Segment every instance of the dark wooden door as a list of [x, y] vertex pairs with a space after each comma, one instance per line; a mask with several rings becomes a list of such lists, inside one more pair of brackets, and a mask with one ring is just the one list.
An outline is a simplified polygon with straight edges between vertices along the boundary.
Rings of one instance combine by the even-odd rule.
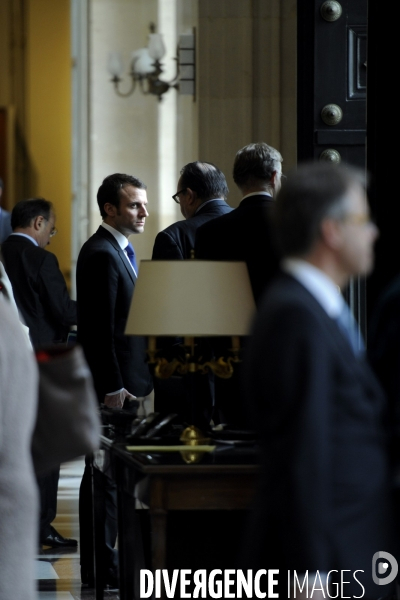
[[397, 97], [393, 78], [385, 76], [385, 66], [391, 71], [397, 67], [398, 51], [393, 52], [398, 34], [397, 15], [389, 10], [393, 5], [381, 3], [377, 0], [368, 0], [368, 72], [367, 95], [367, 167], [370, 177], [369, 197], [372, 211], [380, 232], [380, 236], [375, 248], [375, 269], [367, 284], [367, 301], [368, 313], [372, 316], [380, 297], [386, 288], [400, 273], [400, 240], [398, 210], [397, 176], [399, 163], [397, 149], [399, 134], [399, 120], [397, 116]]
[[[367, 0], [298, 0], [298, 109], [297, 113], [298, 129], [298, 161], [311, 160], [323, 160], [334, 163], [344, 162], [365, 169], [366, 165], [366, 103], [367, 81]], [[359, 277], [351, 281], [345, 295], [359, 324], [362, 335], [366, 338], [367, 329], [366, 290], [365, 278]]]
[[367, 49], [367, 0], [298, 0], [298, 160], [316, 159], [336, 162], [343, 161], [364, 168], [365, 164], [366, 122], [366, 71]]

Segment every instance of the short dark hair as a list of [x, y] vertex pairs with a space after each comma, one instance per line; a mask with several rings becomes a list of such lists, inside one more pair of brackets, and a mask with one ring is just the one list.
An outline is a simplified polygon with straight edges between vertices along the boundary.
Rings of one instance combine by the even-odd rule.
[[117, 173], [115, 173], [106, 177], [99, 188], [97, 195], [97, 200], [101, 215], [104, 219], [107, 215], [104, 209], [104, 204], [109, 203], [119, 208], [120, 202], [120, 190], [126, 186], [132, 186], [141, 189], [147, 189], [147, 186], [139, 179], [133, 176]]
[[181, 180], [181, 184], [183, 188], [189, 188], [196, 192], [198, 197], [204, 201], [214, 198], [227, 198], [229, 191], [225, 177], [221, 170], [217, 166], [212, 163], [196, 161], [187, 164], [180, 170]]
[[277, 165], [283, 161], [282, 157], [278, 150], [263, 142], [249, 144], [238, 151], [235, 157], [233, 171], [233, 178], [236, 184], [240, 187], [246, 186], [256, 181], [260, 181], [269, 182], [273, 174], [277, 169]]
[[53, 211], [53, 206], [51, 202], [40, 197], [23, 200], [17, 203], [14, 207], [11, 214], [11, 225], [12, 229], [29, 227], [31, 221], [38, 216], [43, 216], [45, 220], [49, 220], [51, 212]]
[[278, 194], [273, 209], [272, 216], [275, 227], [276, 239], [283, 256], [300, 256], [310, 251], [320, 235], [321, 222], [327, 218], [342, 219], [346, 213], [346, 198], [350, 189], [359, 186], [366, 187], [366, 174], [357, 168], [346, 165], [335, 165], [324, 163], [307, 162], [299, 165], [298, 169], [290, 174]]

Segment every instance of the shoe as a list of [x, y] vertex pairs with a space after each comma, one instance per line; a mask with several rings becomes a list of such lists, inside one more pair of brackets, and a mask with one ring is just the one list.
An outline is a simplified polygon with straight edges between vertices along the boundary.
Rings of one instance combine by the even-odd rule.
[[119, 579], [117, 570], [114, 568], [110, 568], [107, 575], [106, 583], [104, 587], [104, 589], [110, 592], [118, 592], [119, 590]]
[[65, 538], [54, 529], [54, 527], [51, 527], [51, 533], [45, 538], [40, 540], [41, 545], [49, 546], [53, 548], [66, 547], [77, 547], [77, 540], [68, 538]]

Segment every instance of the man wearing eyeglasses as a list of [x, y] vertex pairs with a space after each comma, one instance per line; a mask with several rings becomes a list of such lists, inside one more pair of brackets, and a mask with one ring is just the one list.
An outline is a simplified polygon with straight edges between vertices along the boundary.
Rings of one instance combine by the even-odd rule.
[[[65, 341], [70, 327], [77, 324], [76, 302], [70, 299], [64, 278], [60, 270], [56, 256], [45, 250], [51, 239], [57, 232], [55, 225], [56, 219], [52, 203], [42, 198], [33, 198], [20, 201], [14, 208], [11, 214], [12, 233], [1, 246], [4, 264], [11, 283], [16, 303], [28, 328], [33, 346], [37, 348]], [[53, 547], [67, 547], [78, 545], [76, 540], [63, 537], [51, 524], [57, 514], [57, 499], [59, 468], [54, 471], [38, 478], [40, 497], [40, 521], [39, 542], [43, 545]]]
[[[153, 260], [175, 260], [190, 259], [194, 249], [196, 231], [199, 226], [215, 218], [228, 213], [234, 210], [225, 202], [229, 191], [224, 174], [212, 163], [196, 161], [183, 166], [177, 186], [177, 192], [172, 197], [174, 201], [180, 205], [180, 209], [184, 219], [173, 224], [158, 234], [155, 240], [152, 257]], [[154, 379], [155, 407], [164, 412], [178, 413], [184, 420], [188, 409], [187, 397], [185, 389], [185, 378], [175, 376], [165, 380]], [[198, 375], [196, 383], [195, 416], [190, 415], [191, 420], [201, 427], [207, 427], [212, 414], [213, 398], [213, 378]], [[168, 355], [174, 352], [175, 346], [168, 346], [168, 340], [158, 340], [158, 348], [162, 347], [164, 352]], [[208, 351], [203, 345], [203, 351]]]
[[[365, 173], [346, 165], [310, 163], [298, 166], [278, 194], [273, 213], [274, 230], [282, 253], [281, 274], [270, 284], [259, 309], [248, 348], [245, 376], [248, 407], [252, 410], [261, 445], [261, 477], [245, 541], [242, 568], [255, 569], [272, 565], [283, 573], [289, 569], [293, 593], [284, 597], [325, 598], [342, 583], [340, 597], [389, 598], [391, 578], [378, 577], [370, 570], [374, 555], [382, 548], [392, 553], [395, 531], [391, 511], [386, 402], [384, 396], [365, 359], [362, 339], [349, 308], [339, 290], [345, 290], [351, 277], [371, 273], [374, 258], [373, 247], [379, 233], [370, 216], [365, 188]], [[305, 585], [296, 591], [297, 583], [294, 575]], [[340, 573], [350, 575], [340, 582]], [[289, 579], [282, 580], [286, 592]]]
[[18, 203], [14, 208], [11, 215], [11, 224], [13, 232], [1, 246], [6, 270], [11, 282], [17, 305], [30, 331], [31, 342], [35, 348], [66, 340], [70, 327], [77, 324], [76, 302], [70, 299], [64, 278], [60, 270], [56, 256], [44, 250], [56, 233], [55, 222], [56, 218], [51, 202], [41, 198], [32, 198]]
[[181, 212], [185, 220], [178, 221], [159, 233], [156, 238], [154, 245], [152, 259], [160, 260], [186, 259], [191, 258], [191, 252], [194, 248], [195, 236], [197, 228], [208, 221], [222, 215], [229, 213], [233, 210], [225, 201], [229, 191], [224, 174], [212, 163], [196, 161], [184, 166], [181, 171], [176, 193], [172, 197], [180, 206]]

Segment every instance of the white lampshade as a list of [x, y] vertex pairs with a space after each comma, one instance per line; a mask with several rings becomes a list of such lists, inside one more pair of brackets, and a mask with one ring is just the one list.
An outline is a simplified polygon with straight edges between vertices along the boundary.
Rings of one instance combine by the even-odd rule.
[[150, 57], [154, 60], [161, 60], [165, 54], [166, 50], [161, 34], [157, 33], [149, 33], [149, 40], [148, 49]]
[[136, 283], [126, 327], [125, 333], [129, 335], [162, 336], [242, 336], [248, 334], [252, 318], [255, 312], [255, 305], [245, 262], [228, 262], [193, 260], [159, 261], [145, 260], [140, 262], [140, 274]]
[[119, 77], [122, 75], [123, 69], [123, 65], [120, 53], [116, 52], [112, 52], [109, 54], [108, 61], [108, 70], [112, 77]]
[[148, 48], [140, 48], [132, 53], [132, 58], [131, 67], [133, 72], [138, 75], [146, 75], [154, 71], [154, 65], [153, 67], [154, 60], [150, 57], [149, 53]]

